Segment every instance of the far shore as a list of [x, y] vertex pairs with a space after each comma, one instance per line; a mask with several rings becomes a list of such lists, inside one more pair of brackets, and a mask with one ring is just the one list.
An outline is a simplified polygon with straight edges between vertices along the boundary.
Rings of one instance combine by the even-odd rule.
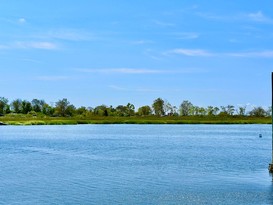
[[261, 117], [239, 116], [209, 116], [211, 117], [205, 116], [165, 116], [161, 117], [157, 116], [143, 116], [121, 117], [116, 117], [112, 116], [102, 117], [97, 116], [91, 117], [43, 117], [29, 116], [24, 116], [6, 117], [4, 116], [0, 117], [0, 125], [67, 125], [90, 124], [271, 124], [272, 122], [271, 117]]

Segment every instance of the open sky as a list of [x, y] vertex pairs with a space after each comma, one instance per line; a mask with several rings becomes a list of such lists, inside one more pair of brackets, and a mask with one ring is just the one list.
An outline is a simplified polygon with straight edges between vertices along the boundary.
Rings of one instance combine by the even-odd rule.
[[273, 69], [273, 6], [272, 1], [264, 0], [238, 0], [234, 1], [220, 0], [194, 0], [190, 1], [172, 0], [80, 0], [76, 1], [60, 0], [48, 0], [44, 1], [30, 0], [25, 1], [11, 0], [0, 0], [0, 95], [11, 100], [18, 98], [29, 100], [34, 98], [43, 99], [49, 103], [66, 97], [74, 106], [95, 106], [103, 104], [116, 106], [122, 104], [132, 103], [137, 107], [144, 105], [151, 105], [154, 99], [160, 97], [167, 100], [173, 105], [179, 106], [183, 100], [188, 100], [199, 106], [244, 105], [271, 106], [271, 73]]

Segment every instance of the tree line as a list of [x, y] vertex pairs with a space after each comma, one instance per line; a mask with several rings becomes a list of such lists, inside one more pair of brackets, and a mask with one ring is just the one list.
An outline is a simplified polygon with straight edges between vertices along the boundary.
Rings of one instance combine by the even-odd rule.
[[77, 108], [65, 98], [62, 99], [50, 105], [43, 100], [35, 99], [31, 101], [18, 99], [13, 100], [9, 103], [8, 99], [4, 97], [0, 97], [0, 116], [11, 114], [26, 114], [35, 116], [38, 115], [42, 115], [54, 117], [64, 117], [81, 116], [85, 117], [94, 116], [117, 116], [121, 117], [136, 116], [149, 116], [153, 115], [160, 116], [244, 116], [267, 117], [271, 116], [272, 108], [265, 109], [260, 106], [254, 107], [249, 111], [247, 111], [246, 106], [240, 106], [236, 107], [232, 105], [222, 106], [218, 107], [212, 106], [202, 107], [194, 105], [189, 100], [184, 100], [178, 107], [171, 105], [168, 101], [161, 98], [158, 98], [154, 100], [151, 106], [149, 105], [141, 106], [136, 110], [135, 106], [131, 103], [127, 103], [126, 105], [118, 105], [117, 107], [102, 105], [97, 106], [93, 108], [91, 107], [86, 107], [82, 106]]

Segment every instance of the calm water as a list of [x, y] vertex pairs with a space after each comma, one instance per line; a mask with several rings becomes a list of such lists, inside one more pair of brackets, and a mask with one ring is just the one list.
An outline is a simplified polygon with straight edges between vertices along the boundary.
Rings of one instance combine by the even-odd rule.
[[[0, 127], [0, 204], [7, 204], [273, 204], [273, 189], [272, 176], [268, 175], [267, 167], [271, 159], [271, 125], [265, 125], [81, 125], [79, 126], [28, 126], [24, 127], [4, 126]], [[259, 139], [259, 133], [262, 133], [263, 137]]]

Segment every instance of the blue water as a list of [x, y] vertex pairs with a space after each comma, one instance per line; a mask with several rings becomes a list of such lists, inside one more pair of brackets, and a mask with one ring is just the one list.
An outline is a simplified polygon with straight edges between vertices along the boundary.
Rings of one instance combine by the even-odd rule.
[[[266, 125], [80, 125], [76, 126], [0, 126], [0, 204], [160, 204], [273, 204], [273, 188], [272, 179], [267, 170], [268, 164], [271, 160], [271, 125]], [[259, 138], [260, 132], [264, 137]]]

